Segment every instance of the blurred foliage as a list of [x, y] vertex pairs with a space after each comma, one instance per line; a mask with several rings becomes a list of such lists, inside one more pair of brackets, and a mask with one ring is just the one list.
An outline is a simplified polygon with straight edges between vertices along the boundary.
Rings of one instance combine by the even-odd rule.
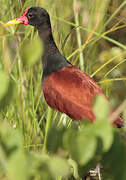
[[0, 101], [6, 93], [8, 88], [8, 84], [9, 84], [7, 75], [3, 72], [1, 70], [0, 73], [0, 84], [2, 84], [0, 92]]
[[[0, 0], [1, 7], [0, 8], [0, 180], [17, 180], [24, 179], [33, 180], [45, 179], [63, 180], [84, 179], [85, 176], [100, 163], [102, 178], [108, 180], [126, 180], [126, 169], [125, 165], [126, 159], [126, 131], [125, 127], [121, 130], [113, 128], [107, 119], [111, 108], [103, 97], [99, 96], [95, 99], [94, 109], [97, 119], [95, 123], [91, 124], [86, 121], [77, 122], [73, 122], [67, 117], [56, 111], [51, 112], [48, 108], [41, 91], [41, 85], [42, 69], [41, 62], [42, 44], [38, 39], [37, 34], [33, 27], [20, 25], [7, 28], [3, 24], [9, 20], [17, 17], [21, 15], [25, 8], [33, 6], [41, 6], [47, 9], [51, 17], [53, 33], [55, 39], [61, 52], [68, 58], [71, 63], [83, 69], [82, 66], [84, 63], [84, 70], [100, 84], [106, 94], [111, 100], [111, 106], [116, 107], [121, 104], [126, 97], [126, 73], [125, 69], [126, 53], [126, 27], [125, 23], [126, 9], [126, 0], [79, 0], [66, 0], [62, 1], [54, 0], [43, 1], [37, 0], [19, 0], [7, 1]], [[126, 111], [123, 107], [121, 111], [126, 119]], [[81, 44], [77, 43], [79, 38], [81, 38]], [[83, 53], [84, 59], [79, 55]]]
[[22, 58], [24, 65], [31, 66], [35, 64], [41, 56], [42, 54], [42, 44], [39, 38], [33, 37], [35, 38], [30, 41], [32, 42], [29, 42], [29, 38], [26, 43], [25, 41], [22, 45], [22, 46], [21, 50]]

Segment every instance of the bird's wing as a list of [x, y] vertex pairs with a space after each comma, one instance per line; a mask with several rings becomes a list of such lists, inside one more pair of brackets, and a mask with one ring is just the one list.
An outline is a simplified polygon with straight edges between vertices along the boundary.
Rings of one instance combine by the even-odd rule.
[[65, 113], [75, 120], [84, 118], [85, 117], [89, 119], [90, 121], [94, 121], [95, 117], [92, 108], [93, 98], [98, 94], [104, 94], [99, 86], [87, 75], [83, 72], [77, 68], [71, 65], [68, 66], [63, 68], [57, 71], [52, 73], [44, 80], [43, 85], [43, 92], [47, 103], [53, 108]]

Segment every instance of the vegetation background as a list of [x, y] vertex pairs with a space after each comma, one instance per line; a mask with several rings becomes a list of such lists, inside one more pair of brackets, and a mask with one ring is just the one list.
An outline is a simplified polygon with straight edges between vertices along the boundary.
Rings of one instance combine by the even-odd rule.
[[[126, 72], [125, 68], [126, 54], [126, 0], [66, 0], [62, 1], [56, 0], [0, 0], [0, 180], [41, 180], [39, 179], [49, 180], [53, 179], [60, 180], [82, 179], [100, 164], [101, 169], [100, 173], [95, 170], [95, 174], [89, 174], [95, 179], [116, 180], [126, 180], [126, 131], [125, 126], [122, 130], [114, 128], [107, 120], [110, 109], [112, 107], [117, 108], [117, 113], [121, 112], [124, 119], [126, 119]], [[22, 15], [24, 9], [32, 6], [40, 6], [46, 8], [50, 14], [55, 41], [63, 55], [73, 64], [77, 66], [91, 76], [102, 88], [107, 96], [111, 101], [111, 106], [110, 108], [101, 97], [97, 97], [94, 108], [97, 118], [97, 122], [93, 124], [86, 122], [74, 122], [66, 116], [56, 111], [52, 111], [46, 104], [41, 91], [41, 80], [42, 74], [41, 57], [42, 49], [36, 33], [33, 27], [20, 25], [6, 28], [3, 23]]]

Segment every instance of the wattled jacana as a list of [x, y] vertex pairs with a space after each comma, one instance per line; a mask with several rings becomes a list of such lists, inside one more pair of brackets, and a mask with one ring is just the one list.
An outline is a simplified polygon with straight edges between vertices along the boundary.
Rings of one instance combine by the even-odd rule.
[[[99, 86], [95, 83], [93, 79], [79, 69], [74, 66], [67, 61], [61, 54], [58, 49], [54, 41], [52, 33], [50, 19], [49, 15], [45, 9], [38, 7], [30, 7], [32, 8], [27, 8], [22, 16], [14, 20], [8, 22], [6, 25], [20, 24], [29, 25], [27, 24], [34, 26], [38, 31], [40, 37], [43, 42], [44, 52], [42, 58], [43, 69], [42, 86], [43, 91], [45, 99], [48, 105], [57, 110], [66, 114], [70, 117], [75, 120], [80, 120], [86, 118], [90, 120], [90, 122], [94, 122], [96, 118], [92, 108], [93, 102], [94, 97], [99, 94], [103, 95], [107, 99]], [[123, 121], [119, 116], [114, 123], [117, 127], [123, 127]]]

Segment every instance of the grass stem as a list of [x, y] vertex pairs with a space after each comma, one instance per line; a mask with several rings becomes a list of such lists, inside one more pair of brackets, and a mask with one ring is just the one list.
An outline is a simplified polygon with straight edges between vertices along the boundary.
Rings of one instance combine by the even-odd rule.
[[53, 111], [49, 106], [48, 109], [46, 121], [48, 121], [46, 123], [45, 132], [45, 136], [43, 150], [45, 154], [47, 151], [46, 147], [47, 143], [47, 137], [48, 139], [49, 130], [51, 125], [52, 115]]
[[[82, 49], [81, 35], [80, 28], [76, 28], [77, 39], [78, 45], [80, 52], [79, 58], [80, 62], [80, 68], [83, 72], [84, 70], [84, 59]], [[75, 10], [75, 8], [74, 8], [74, 12], [75, 22], [76, 26], [79, 26], [79, 15], [78, 11]], [[78, 3], [76, 2], [78, 1], [74, 0], [74, 4]]]

